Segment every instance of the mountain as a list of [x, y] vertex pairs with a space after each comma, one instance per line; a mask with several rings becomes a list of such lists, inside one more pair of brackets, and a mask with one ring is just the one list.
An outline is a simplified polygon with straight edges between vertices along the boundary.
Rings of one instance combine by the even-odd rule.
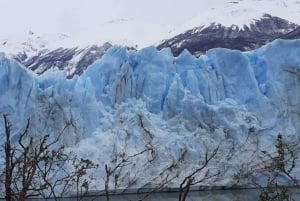
[[[100, 27], [98, 31], [77, 36], [70, 36], [63, 34], [39, 34], [29, 30], [28, 34], [17, 36], [8, 36], [0, 37], [0, 51], [19, 62], [39, 75], [50, 69], [55, 67], [65, 71], [69, 78], [71, 78], [75, 75], [81, 75], [86, 68], [98, 59], [113, 45], [124, 45], [130, 49], [142, 48], [156, 43], [159, 38], [167, 35], [168, 28], [147, 22], [136, 20], [131, 20], [119, 19], [107, 23]], [[155, 30], [155, 34], [152, 34], [153, 30]]]
[[170, 48], [174, 56], [179, 56], [185, 49], [197, 57], [204, 54], [210, 49], [219, 47], [244, 51], [252, 50], [260, 47], [278, 38], [285, 39], [296, 39], [300, 38], [299, 24], [300, 14], [300, 3], [292, 0], [287, 2], [279, 0], [254, 0], [248, 1], [238, 0], [236, 1], [225, 1], [186, 22], [181, 26], [172, 27], [170, 26], [163, 26], [145, 21], [130, 19], [119, 19], [110, 21], [100, 27], [96, 32], [83, 34], [78, 36], [70, 36], [63, 34], [38, 34], [31, 31], [26, 35], [21, 37], [10, 36], [0, 38], [0, 51], [21, 63], [36, 73], [41, 74], [51, 68], [56, 67], [65, 71], [68, 77], [71, 78], [75, 75], [81, 75], [87, 67], [102, 57], [105, 52], [113, 45], [123, 45], [129, 48], [140, 49], [156, 44], [157, 49]]
[[171, 47], [173, 53], [177, 57], [185, 48], [196, 56], [204, 55], [207, 50], [213, 48], [220, 47], [245, 51], [252, 50], [262, 46], [278, 38], [291, 39], [296, 39], [300, 37], [298, 27], [300, 16], [300, 3], [296, 0], [285, 1], [279, 0], [237, 0], [235, 1], [225, 1], [219, 2], [209, 9], [192, 18], [180, 27], [176, 27], [172, 32], [173, 37], [167, 38], [157, 45], [157, 49], [161, 49], [167, 47]]
[[110, 43], [106, 43], [101, 46], [95, 45], [89, 46], [82, 48], [77, 47], [71, 48], [66, 48], [62, 47], [52, 50], [43, 49], [38, 51], [36, 55], [32, 56], [28, 56], [25, 52], [21, 52], [17, 54], [12, 56], [12, 58], [21, 63], [28, 68], [38, 74], [41, 74], [50, 69], [55, 67], [66, 72], [68, 78], [72, 78], [75, 75], [81, 75], [84, 71], [84, 70], [98, 59], [102, 57], [105, 52], [112, 46]]
[[[219, 48], [210, 50], [198, 59], [186, 51], [174, 58], [169, 48], [158, 51], [152, 46], [139, 51], [117, 46], [111, 48], [98, 60], [79, 76], [68, 79], [62, 71], [53, 69], [38, 76], [17, 62], [2, 55], [0, 59], [0, 114], [8, 114], [13, 126], [13, 140], [21, 129], [25, 126], [27, 117], [31, 120], [30, 132], [39, 135], [45, 133], [54, 138], [63, 130], [62, 138], [60, 142], [78, 155], [100, 164], [99, 168], [90, 176], [96, 179], [95, 187], [99, 190], [104, 187], [105, 170], [104, 165], [114, 168], [125, 158], [126, 164], [116, 172], [117, 176], [110, 180], [111, 188], [123, 189], [148, 187], [157, 188], [162, 185], [166, 187], [178, 187], [185, 177], [201, 164], [206, 155], [211, 153], [218, 147], [218, 152], [209, 165], [209, 173], [219, 175], [203, 181], [202, 185], [215, 186], [249, 185], [249, 177], [243, 177], [245, 171], [254, 171], [253, 176], [263, 180], [263, 167], [267, 164], [265, 152], [274, 153], [277, 134], [282, 132], [283, 140], [299, 151], [299, 118], [300, 86], [299, 82], [300, 40], [277, 40], [255, 51], [244, 52]], [[297, 158], [295, 175], [299, 175], [299, 162]], [[3, 125], [0, 129], [0, 137], [4, 137]], [[201, 174], [195, 175], [195, 179], [201, 179]]]
[[260, 47], [278, 38], [291, 39], [300, 38], [299, 26], [284, 19], [266, 14], [265, 14], [259, 19], [254, 20], [251, 24], [240, 27], [236, 25], [232, 25], [228, 27], [218, 23], [212, 23], [207, 26], [196, 27], [178, 35], [170, 39], [167, 39], [157, 46], [158, 49], [162, 49], [168, 47], [172, 49], [174, 56], [178, 56], [184, 49], [186, 49], [195, 56], [199, 56], [205, 54], [207, 50], [220, 47], [225, 48], [246, 51], [252, 50]]
[[[114, 44], [121, 43], [129, 48], [140, 49], [150, 44], [154, 44], [157, 39], [166, 35], [163, 31], [159, 31], [158, 35], [149, 39], [143, 39], [144, 32], [149, 33], [142, 22], [140, 23], [122, 20], [120, 21], [110, 22], [106, 28], [101, 28], [104, 34], [102, 40], [100, 36], [86, 37], [88, 41], [82, 42], [80, 39], [61, 34], [53, 35], [39, 35], [30, 31], [27, 36], [17, 40], [13, 38], [3, 38], [1, 41], [0, 51], [4, 52], [17, 61], [21, 63], [36, 73], [41, 74], [53, 67], [64, 70], [70, 79], [75, 75], [81, 75], [87, 67], [102, 57], [105, 52]], [[281, 18], [267, 14], [263, 14], [259, 19], [252, 19], [251, 24], [235, 25], [225, 25], [215, 22], [197, 27], [191, 29], [165, 40], [157, 45], [157, 49], [170, 48], [174, 56], [178, 56], [182, 51], [186, 49], [195, 56], [199, 56], [205, 54], [207, 50], [220, 47], [245, 51], [256, 49], [278, 38], [287, 39], [296, 39], [300, 37], [299, 26], [296, 24]], [[139, 33], [129, 33], [122, 40], [119, 35], [113, 36], [114, 39], [106, 37], [111, 33], [118, 33], [118, 27], [123, 30], [127, 27], [135, 27], [139, 30], [145, 30]], [[161, 29], [152, 25], [151, 27], [157, 29]], [[173, 34], [175, 32], [170, 32], [169, 35]], [[131, 37], [136, 40], [130, 39]], [[76, 42], [81, 41], [81, 43]]]
[[0, 49], [9, 57], [19, 62], [37, 74], [41, 74], [50, 69], [55, 67], [66, 72], [68, 78], [72, 78], [73, 76], [82, 74], [85, 69], [104, 54], [112, 45], [109, 43], [105, 43], [101, 45], [96, 45], [99, 43], [95, 43], [91, 45], [86, 44], [82, 45], [75, 45], [69, 40], [73, 40], [69, 36], [62, 34], [55, 34], [39, 35], [31, 31], [29, 31], [28, 35], [16, 37], [5, 37], [0, 40], [2, 45]]

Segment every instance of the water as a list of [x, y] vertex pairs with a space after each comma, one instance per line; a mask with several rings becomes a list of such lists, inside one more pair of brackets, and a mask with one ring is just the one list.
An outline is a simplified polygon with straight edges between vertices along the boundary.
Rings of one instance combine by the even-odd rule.
[[[202, 191], [197, 191], [189, 192], [187, 201], [253, 201], [257, 200], [259, 194], [257, 190], [251, 190], [253, 189], [249, 190], [224, 190]], [[129, 197], [125, 196], [121, 196], [111, 197], [113, 201], [138, 201], [139, 199], [145, 201], [178, 201], [179, 192], [172, 192], [170, 193], [158, 193], [152, 194], [148, 197], [144, 199], [143, 198], [144, 194], [138, 195], [128, 195]]]
[[[259, 196], [259, 191], [256, 189], [240, 189], [238, 190], [222, 190], [200, 191], [195, 191], [189, 192], [188, 197], [186, 201], [257, 201]], [[139, 194], [114, 195], [110, 195], [110, 201], [178, 201], [179, 192], [165, 192], [163, 193]], [[86, 197], [81, 200], [83, 201], [106, 201], [106, 196], [92, 196], [90, 197]], [[300, 189], [290, 189], [290, 192], [294, 200], [300, 200]], [[77, 201], [77, 198], [65, 198], [59, 201]], [[40, 199], [31, 199], [27, 201], [40, 201]], [[53, 201], [52, 199], [48, 201]]]

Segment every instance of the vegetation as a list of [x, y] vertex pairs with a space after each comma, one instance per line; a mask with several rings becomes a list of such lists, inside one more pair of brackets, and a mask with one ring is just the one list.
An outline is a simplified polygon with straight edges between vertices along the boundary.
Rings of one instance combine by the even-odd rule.
[[265, 166], [265, 170], [266, 170], [268, 174], [268, 178], [266, 186], [262, 186], [258, 184], [254, 184], [260, 189], [259, 201], [294, 201], [289, 192], [289, 187], [285, 185], [280, 182], [280, 177], [283, 177], [290, 181], [290, 186], [295, 186], [299, 187], [299, 181], [290, 173], [295, 169], [296, 165], [296, 155], [294, 151], [288, 144], [284, 142], [282, 134], [278, 134], [275, 146], [276, 150], [275, 156], [273, 156], [269, 153], [265, 151], [262, 152], [266, 155], [270, 162]]
[[[64, 147], [59, 145], [59, 141], [64, 131], [69, 125], [67, 124], [54, 140], [50, 140], [49, 135], [35, 136], [35, 137], [29, 133], [30, 122], [29, 118], [23, 132], [18, 135], [17, 143], [13, 143], [11, 139], [11, 131], [12, 125], [8, 119], [7, 115], [3, 115], [6, 139], [4, 148], [5, 156], [5, 165], [2, 176], [5, 184], [5, 197], [6, 201], [23, 201], [28, 198], [33, 197], [41, 197], [45, 200], [50, 197], [56, 200], [60, 200], [63, 195], [68, 192], [70, 193], [75, 186], [77, 194], [77, 200], [81, 200], [84, 195], [88, 192], [90, 183], [93, 178], [85, 178], [88, 170], [99, 167], [90, 160], [79, 158], [72, 154], [66, 153]], [[67, 168], [73, 170], [67, 172]]]
[[[12, 141], [12, 125], [9, 120], [7, 115], [3, 115], [5, 136], [4, 153], [4, 161], [3, 170], [0, 179], [4, 185], [4, 193], [6, 201], [24, 201], [28, 198], [33, 197], [38, 197], [46, 200], [50, 198], [59, 201], [65, 195], [69, 193], [75, 193], [77, 201], [82, 200], [85, 195], [90, 191], [90, 186], [93, 179], [88, 177], [88, 171], [99, 168], [99, 165], [87, 159], [80, 158], [73, 153], [67, 152], [64, 146], [60, 145], [60, 140], [64, 132], [70, 125], [67, 123], [55, 139], [50, 139], [50, 135], [43, 135], [33, 136], [30, 132], [30, 119], [27, 120], [25, 128]], [[295, 186], [299, 187], [299, 181], [292, 174], [296, 166], [296, 153], [294, 148], [285, 142], [282, 135], [278, 134], [275, 145], [275, 153], [271, 153], [263, 151], [265, 165], [263, 166], [262, 170], [267, 179], [267, 183], [263, 185], [254, 182], [255, 186], [260, 190], [258, 201], [295, 201], [290, 195], [289, 188], [280, 180], [284, 177], [286, 181], [290, 181], [289, 185]], [[213, 150], [207, 150], [200, 164], [192, 170], [186, 170], [184, 178], [180, 184], [178, 200], [185, 201], [192, 186], [201, 184], [206, 180], [216, 177], [220, 174], [218, 171], [210, 171], [209, 165], [216, 156], [219, 150], [219, 145]], [[114, 189], [118, 188], [123, 168], [134, 163], [134, 159], [141, 155], [155, 152], [151, 146], [133, 155], [128, 155], [124, 152], [115, 155], [110, 164], [104, 164], [106, 174], [104, 187], [106, 200], [109, 201], [110, 187], [110, 183], [114, 182]], [[174, 179], [180, 177], [178, 172], [173, 178], [168, 173], [159, 189], [166, 185]], [[128, 187], [134, 184], [137, 179], [136, 175], [128, 182]], [[183, 162], [184, 156], [188, 150], [184, 150], [180, 158]], [[170, 166], [166, 171], [178, 165], [176, 162]], [[254, 175], [247, 172], [247, 177], [251, 177]], [[148, 194], [143, 198], [141, 200], [148, 196]]]
[[[179, 201], [185, 201], [190, 190], [190, 187], [195, 185], [200, 184], [206, 180], [216, 176], [220, 174], [218, 173], [211, 173], [209, 169], [206, 169], [212, 159], [214, 159], [219, 149], [219, 145], [216, 149], [214, 149], [212, 153], [210, 153], [207, 151], [206, 151], [204, 159], [202, 162], [202, 164], [185, 177], [183, 181], [181, 182], [179, 190]], [[199, 179], [196, 179], [197, 174], [202, 173], [204, 172], [205, 170], [205, 172], [204, 176]]]
[[[116, 154], [112, 161], [111, 160], [113, 166], [111, 167], [109, 167], [106, 163], [105, 166], [106, 177], [105, 180], [105, 191], [106, 201], [109, 201], [110, 199], [109, 193], [110, 193], [109, 185], [111, 176], [114, 181], [114, 187], [115, 191], [117, 189], [122, 170], [124, 167], [129, 165], [132, 163], [131, 160], [132, 159], [136, 158], [138, 156], [143, 154], [147, 152], [151, 152], [153, 150], [150, 148], [146, 148], [140, 152], [133, 155], [128, 156], [125, 152], [118, 154]], [[133, 177], [131, 181], [128, 184], [127, 188], [128, 188], [136, 182], [137, 178], [135, 177]]]

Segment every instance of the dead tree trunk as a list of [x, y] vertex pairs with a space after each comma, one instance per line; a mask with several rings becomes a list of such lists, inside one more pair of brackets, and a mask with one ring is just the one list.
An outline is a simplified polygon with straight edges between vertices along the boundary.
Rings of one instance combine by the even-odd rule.
[[12, 154], [13, 156], [12, 150], [10, 138], [11, 125], [7, 119], [7, 115], [3, 115], [5, 128], [6, 141], [5, 142], [5, 181], [5, 200], [8, 201], [12, 201], [12, 195], [13, 195], [11, 187], [12, 185], [12, 175], [13, 171]]
[[[212, 153], [209, 153], [209, 151], [206, 151], [204, 160], [200, 166], [200, 167], [197, 168], [187, 176], [184, 179], [180, 185], [179, 194], [179, 201], [186, 201], [187, 196], [190, 190], [190, 187], [201, 183], [204, 181], [214, 177], [218, 175], [220, 173], [210, 173], [209, 169], [207, 170], [205, 170], [209, 164], [212, 159], [216, 157], [220, 145], [218, 145], [218, 147], [213, 150]], [[205, 173], [203, 177], [197, 180], [196, 177], [197, 174], [204, 171], [205, 171]]]

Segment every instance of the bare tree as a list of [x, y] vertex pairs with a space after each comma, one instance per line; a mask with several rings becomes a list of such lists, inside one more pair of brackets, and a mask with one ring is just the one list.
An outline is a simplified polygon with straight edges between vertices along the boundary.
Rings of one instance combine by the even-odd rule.
[[276, 152], [273, 154], [263, 150], [263, 154], [267, 157], [267, 161], [264, 170], [268, 175], [266, 187], [254, 182], [254, 185], [260, 190], [259, 201], [294, 201], [289, 192], [288, 186], [279, 183], [279, 178], [283, 176], [290, 180], [291, 185], [299, 187], [299, 182], [297, 178], [292, 175], [292, 171], [296, 168], [296, 154], [292, 147], [285, 142], [284, 142], [282, 134], [279, 133], [277, 136], [276, 145], [275, 143]]
[[94, 163], [88, 159], [79, 158], [75, 155], [69, 154], [64, 153], [63, 147], [55, 151], [51, 151], [51, 154], [45, 157], [43, 162], [38, 164], [38, 180], [34, 183], [36, 187], [36, 191], [45, 199], [50, 197], [57, 201], [61, 199], [66, 193], [75, 192], [76, 194], [77, 201], [82, 200], [84, 196], [88, 194], [90, 185], [94, 178], [87, 178], [87, 172], [92, 169], [98, 168], [100, 166]]
[[[146, 148], [143, 150], [137, 153], [132, 155], [128, 155], [124, 152], [116, 155], [112, 162], [113, 165], [110, 168], [106, 163], [105, 166], [106, 177], [105, 182], [105, 189], [106, 201], [109, 201], [109, 196], [110, 192], [109, 188], [110, 178], [113, 177], [115, 185], [115, 190], [118, 186], [118, 182], [121, 172], [123, 168], [124, 167], [129, 165], [133, 163], [132, 162], [131, 160], [135, 158], [148, 152], [152, 153], [153, 151], [151, 147], [150, 148]], [[128, 184], [127, 188], [134, 184], [136, 180], [135, 176]]]
[[13, 143], [11, 140], [11, 130], [12, 126], [8, 119], [7, 115], [3, 115], [6, 139], [5, 142], [5, 165], [4, 169], [5, 181], [5, 197], [6, 201], [23, 201], [28, 198], [36, 196], [43, 197], [45, 200], [50, 197], [51, 197], [58, 201], [64, 194], [75, 186], [77, 195], [77, 200], [80, 200], [88, 192], [90, 183], [92, 178], [87, 179], [86, 176], [88, 170], [99, 167], [98, 165], [87, 159], [78, 158], [75, 154], [65, 153], [64, 146], [59, 146], [59, 141], [62, 135], [69, 124], [66, 124], [62, 130], [54, 140], [50, 140], [49, 135], [34, 137], [29, 134], [30, 121], [28, 118], [24, 131], [18, 137], [18, 142]]
[[20, 134], [18, 141], [18, 147], [12, 145], [11, 140], [11, 129], [12, 125], [8, 120], [7, 115], [3, 115], [4, 121], [6, 138], [5, 145], [5, 197], [6, 201], [19, 200], [21, 201], [26, 199], [30, 190], [30, 185], [34, 178], [37, 168], [36, 164], [43, 151], [45, 145], [46, 137], [41, 139], [40, 146], [36, 147], [33, 146], [33, 137], [28, 138], [25, 145], [24, 138], [28, 136], [29, 123], [30, 121], [28, 119], [24, 132]]
[[7, 117], [8, 116], [4, 115], [4, 122], [6, 138], [5, 147], [5, 189], [5, 197], [6, 201], [12, 201], [13, 199], [13, 192], [11, 188], [12, 186], [12, 181], [13, 171], [15, 164], [13, 161], [14, 150], [12, 150], [11, 141], [10, 143], [11, 125], [9, 121], [8, 123]]
[[[212, 159], [215, 158], [217, 153], [219, 149], [219, 146], [212, 151], [212, 153], [210, 153], [207, 151], [206, 151], [204, 159], [201, 165], [198, 167], [184, 178], [185, 179], [181, 182], [179, 190], [179, 201], [185, 201], [190, 190], [190, 188], [191, 186], [199, 184], [209, 179], [218, 175], [220, 174], [218, 173], [211, 173], [209, 169], [207, 169], [207, 167]], [[197, 174], [202, 173], [203, 173], [204, 170], [205, 172], [204, 176], [199, 179], [196, 179]]]

